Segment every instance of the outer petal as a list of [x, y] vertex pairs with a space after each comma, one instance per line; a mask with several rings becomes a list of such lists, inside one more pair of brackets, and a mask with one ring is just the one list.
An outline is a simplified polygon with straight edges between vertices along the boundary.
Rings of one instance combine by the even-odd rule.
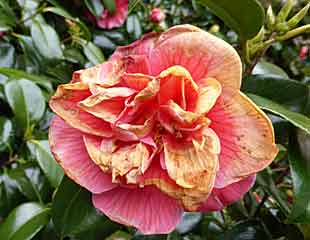
[[80, 185], [86, 188], [90, 191], [94, 193], [101, 193], [108, 190], [112, 189], [117, 186], [111, 183], [111, 179], [112, 181], [111, 175], [103, 173], [100, 168], [91, 161], [84, 145], [82, 133], [66, 124], [62, 119], [57, 116], [55, 116], [52, 121], [49, 134], [49, 140], [52, 152], [55, 158], [65, 171], [67, 175]]
[[214, 130], [218, 136], [221, 142], [220, 169], [217, 175], [215, 187], [222, 188], [230, 184], [238, 181], [263, 169], [271, 163], [275, 157], [278, 151], [275, 142], [272, 124], [264, 112], [259, 109], [253, 102], [244, 95], [238, 91], [231, 91], [225, 90], [214, 107], [206, 116], [212, 121], [210, 127]]
[[243, 195], [251, 189], [255, 182], [255, 175], [252, 175], [238, 182], [236, 182], [227, 186], [223, 188], [214, 188], [212, 192], [205, 203], [203, 203], [201, 207], [200, 206], [199, 211], [209, 212], [210, 211], [218, 211], [242, 198]]
[[156, 43], [154, 50], [151, 52], [149, 57], [152, 75], [157, 75], [162, 71], [172, 66], [178, 65], [182, 66], [188, 70], [193, 78], [199, 85], [201, 78], [212, 77], [218, 80], [224, 88], [227, 87], [239, 89], [241, 84], [241, 77], [242, 71], [240, 58], [234, 48], [224, 41], [208, 33], [193, 27], [181, 26], [170, 29], [166, 32], [162, 34], [160, 38]]
[[80, 82], [76, 82], [78, 83], [59, 85], [55, 95], [51, 98], [49, 104], [51, 108], [56, 114], [62, 118], [69, 124], [73, 127], [78, 129], [86, 133], [102, 136], [108, 137], [112, 136], [112, 132], [109, 124], [106, 122], [86, 112], [78, 107], [77, 103], [83, 100], [92, 94], [88, 91], [88, 86]]
[[109, 13], [108, 10], [105, 9], [97, 23], [100, 28], [109, 29], [121, 26], [125, 21], [127, 17], [128, 13], [128, 0], [117, 0], [115, 1], [116, 7], [115, 12], [112, 14]]
[[180, 220], [183, 211], [175, 199], [171, 198], [163, 193], [155, 187], [147, 186], [148, 187], [133, 189], [123, 188], [119, 187], [108, 192], [96, 195], [93, 195], [93, 205], [114, 221], [138, 228], [143, 234], [164, 234], [173, 231]]

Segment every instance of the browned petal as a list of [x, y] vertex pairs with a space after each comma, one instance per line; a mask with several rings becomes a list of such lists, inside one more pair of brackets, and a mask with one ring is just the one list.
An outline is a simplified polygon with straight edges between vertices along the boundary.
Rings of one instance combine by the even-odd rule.
[[149, 118], [143, 123], [145, 124], [129, 124], [127, 123], [117, 124], [117, 128], [118, 127], [124, 130], [129, 131], [133, 133], [139, 138], [141, 138], [145, 136], [150, 133], [154, 125], [154, 120], [153, 118]]
[[188, 190], [189, 198], [198, 198], [190, 204], [192, 204], [196, 201], [202, 201], [202, 198], [206, 199], [208, 195], [212, 190], [218, 168], [218, 156], [220, 152], [220, 143], [216, 134], [209, 128], [202, 129], [202, 136], [199, 138], [193, 138], [190, 142], [178, 141], [171, 136], [167, 135], [163, 136], [165, 164], [167, 168], [168, 175], [181, 187]]
[[78, 107], [77, 103], [83, 100], [91, 95], [91, 94], [88, 88], [88, 85], [82, 82], [78, 82], [76, 83], [59, 85], [56, 92], [54, 96], [50, 99], [49, 104], [52, 110], [74, 128], [75, 128], [86, 133], [93, 134], [99, 136], [112, 136], [111, 126], [106, 122], [86, 112]]
[[127, 183], [136, 183], [136, 178], [143, 173], [144, 169], [149, 165], [150, 157], [149, 151], [145, 144], [141, 143], [128, 144], [124, 145], [118, 144], [112, 139], [104, 139], [89, 135], [85, 135], [84, 138], [85, 145], [89, 155], [94, 162], [105, 172], [112, 172], [112, 178], [113, 182], [117, 182], [118, 177], [126, 176]]
[[108, 122], [114, 123], [119, 115], [124, 110], [125, 106], [125, 102], [126, 98], [134, 94], [136, 91], [132, 89], [124, 87], [113, 87], [111, 88], [103, 88], [99, 89], [97, 93], [87, 98], [79, 103], [79, 107], [89, 113]]
[[148, 75], [140, 74], [142, 73], [131, 74], [125, 73], [122, 77], [125, 85], [130, 88], [134, 89], [138, 91], [140, 91], [146, 87], [147, 87], [148, 83], [153, 80], [153, 77]]

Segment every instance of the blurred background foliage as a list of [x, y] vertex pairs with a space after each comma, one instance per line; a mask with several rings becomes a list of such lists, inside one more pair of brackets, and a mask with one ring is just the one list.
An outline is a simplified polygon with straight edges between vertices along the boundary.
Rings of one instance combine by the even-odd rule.
[[[292, 239], [297, 240], [310, 239], [310, 95], [310, 74], [309, 1], [300, 1], [261, 0], [259, 5], [255, 0], [214, 1], [210, 0], [129, 0], [129, 15], [123, 26], [109, 30], [100, 29], [96, 25], [96, 21], [109, 1], [93, 0], [0, 0], [0, 240], [53, 239], [72, 239], [86, 240], [105, 239], [112, 240], [141, 239], [198, 240], [202, 239], [213, 240]], [[242, 56], [245, 71], [242, 88], [262, 109], [266, 110], [273, 122], [280, 151], [275, 161], [265, 170], [258, 174], [256, 184], [242, 200], [219, 212], [205, 214], [195, 213], [186, 213], [175, 231], [169, 235], [155, 236], [143, 236], [134, 229], [116, 224], [99, 214], [92, 206], [89, 193], [65, 177], [62, 170], [55, 162], [50, 152], [47, 139], [49, 124], [52, 114], [47, 104], [49, 98], [54, 92], [58, 84], [69, 82], [73, 71], [104, 62], [117, 46], [129, 44], [149, 31], [162, 31], [171, 26], [185, 23], [193, 24], [223, 39], [233, 45]], [[160, 8], [166, 19], [153, 20], [150, 15], [153, 8]]]

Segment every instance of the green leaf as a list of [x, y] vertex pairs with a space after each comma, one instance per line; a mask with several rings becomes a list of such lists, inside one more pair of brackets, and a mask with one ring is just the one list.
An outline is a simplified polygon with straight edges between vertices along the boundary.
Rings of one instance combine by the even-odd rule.
[[183, 234], [188, 232], [192, 230], [202, 219], [202, 214], [200, 213], [184, 213], [182, 217], [182, 218], [181, 222], [177, 225], [176, 229], [179, 233]]
[[58, 15], [71, 20], [76, 21], [76, 19], [72, 17], [72, 15], [63, 8], [57, 7], [48, 7], [44, 8], [43, 12], [51, 12]]
[[47, 196], [49, 188], [46, 180], [40, 171], [40, 169], [32, 164], [22, 164], [24, 165], [20, 165], [16, 168], [9, 171], [8, 174], [11, 179], [15, 181], [20, 191], [23, 195], [27, 197], [28, 200], [32, 201], [36, 201], [43, 202], [43, 201]]
[[218, 239], [222, 240], [244, 240], [257, 239], [272, 240], [272, 236], [262, 222], [255, 220], [248, 220], [240, 222], [239, 222], [235, 224], [228, 230], [227, 230], [223, 236]]
[[98, 32], [94, 33], [94, 43], [98, 46], [102, 48], [112, 50], [116, 48], [116, 44], [107, 37], [104, 32]]
[[284, 105], [290, 107], [290, 109], [298, 112], [303, 112], [308, 104], [308, 99], [310, 95], [310, 90], [308, 85], [296, 80], [282, 78], [262, 75], [252, 75], [254, 76], [245, 77], [242, 82], [242, 91], [248, 93], [258, 95]]
[[2, 217], [6, 217], [10, 211], [23, 201], [24, 201], [24, 198], [22, 194], [21, 194], [15, 181], [13, 181], [5, 172], [4, 174], [0, 174], [0, 216]]
[[14, 46], [8, 43], [0, 42], [0, 50], [1, 48], [0, 55], [0, 66], [3, 67], [11, 67], [14, 65], [15, 61], [15, 50]]
[[0, 74], [4, 75], [12, 79], [18, 80], [19, 79], [26, 79], [28, 80], [36, 83], [44, 88], [49, 92], [53, 92], [53, 88], [51, 84], [52, 80], [53, 81], [55, 80], [46, 76], [41, 75], [37, 75], [31, 74], [21, 70], [18, 70], [10, 68], [1, 68], [0, 66]]
[[135, 14], [131, 15], [127, 18], [126, 26], [128, 34], [133, 34], [134, 38], [134, 39], [138, 39], [142, 34], [142, 30], [140, 22], [138, 16]]
[[258, 62], [254, 68], [252, 74], [255, 75], [263, 75], [273, 77], [280, 77], [286, 79], [290, 78], [289, 77], [285, 71], [283, 69], [276, 65], [272, 63], [268, 62], [264, 60], [262, 60]]
[[104, 218], [98, 214], [95, 208], [93, 207], [91, 199], [91, 193], [76, 184], [70, 180], [68, 178], [64, 177], [62, 182], [57, 191], [53, 202], [52, 209], [52, 218], [55, 228], [60, 236], [62, 238], [73, 234], [77, 234], [93, 228]]
[[102, 2], [109, 12], [109, 13], [113, 14], [114, 13], [116, 9], [116, 5], [115, 0], [101, 0]]
[[309, 134], [310, 134], [310, 118], [307, 117], [299, 113], [295, 112], [289, 110], [283, 106], [265, 98], [252, 94], [248, 94], [249, 97], [261, 108], [281, 117], [293, 124], [295, 126], [305, 131]]
[[54, 28], [53, 28], [47, 24], [36, 21], [32, 24], [31, 29], [31, 34], [35, 47], [37, 48], [41, 55], [48, 59], [61, 59], [63, 56], [59, 38], [57, 33]]
[[5, 85], [5, 94], [9, 104], [13, 111], [16, 119], [19, 125], [24, 129], [28, 129], [30, 121], [39, 121], [42, 117], [45, 111], [45, 100], [42, 94], [41, 89], [32, 82], [23, 78], [22, 80], [16, 80], [8, 81]]
[[31, 202], [29, 203], [25, 203], [19, 206], [13, 210], [3, 224], [0, 225], [0, 240], [29, 240], [33, 238], [49, 221], [49, 217], [50, 209], [43, 206], [37, 203]]
[[28, 145], [32, 145], [34, 148], [35, 155], [40, 167], [53, 187], [57, 188], [59, 185], [64, 175], [64, 173], [62, 169], [57, 163], [54, 159], [50, 151], [49, 145], [47, 140], [40, 141], [34, 140], [32, 140], [27, 143]]
[[90, 42], [88, 42], [82, 41], [83, 51], [88, 60], [94, 65], [103, 63], [105, 60], [104, 56], [100, 48], [95, 45], [94, 43]]
[[9, 141], [10, 137], [12, 134], [12, 122], [10, 120], [0, 116], [0, 151], [4, 150], [8, 145], [9, 147]]
[[125, 232], [121, 231], [117, 231], [111, 235], [107, 238], [104, 240], [130, 240], [132, 239], [132, 235], [129, 234]]
[[310, 151], [309, 153], [310, 145], [310, 135], [300, 130], [297, 133], [297, 138], [292, 137], [289, 146], [289, 158], [292, 177], [293, 181], [294, 191], [295, 192], [293, 206], [291, 214], [289, 217], [290, 222], [300, 223], [305, 224], [310, 224], [310, 168]]
[[264, 11], [262, 7], [257, 0], [234, 0], [233, 2], [230, 0], [223, 0], [219, 1], [217, 0], [200, 0], [199, 2], [200, 4], [208, 7], [214, 14], [220, 18], [231, 28], [238, 33], [243, 41], [253, 38], [260, 30], [264, 22]]
[[91, 13], [98, 18], [102, 15], [104, 8], [103, 4], [102, 4], [101, 0], [84, 0], [85, 4]]

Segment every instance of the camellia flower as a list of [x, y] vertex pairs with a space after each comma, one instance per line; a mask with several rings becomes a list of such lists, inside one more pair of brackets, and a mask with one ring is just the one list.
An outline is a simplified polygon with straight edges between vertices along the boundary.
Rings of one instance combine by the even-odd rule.
[[272, 124], [265, 114], [249, 99], [240, 92], [241, 76], [241, 61], [235, 50], [224, 41], [200, 29], [190, 25], [179, 25], [171, 28], [163, 33], [151, 33], [130, 45], [118, 48], [109, 61], [91, 68], [75, 72], [71, 83], [58, 86], [56, 94], [50, 99], [50, 106], [56, 114], [51, 124], [49, 139], [53, 154], [70, 178], [93, 193], [93, 205], [114, 221], [137, 228], [144, 234], [167, 233], [173, 230], [181, 218], [183, 211], [216, 211], [241, 198], [252, 186], [255, 180], [255, 174], [271, 163], [277, 153]]
[[150, 16], [150, 20], [155, 23], [159, 23], [163, 21], [165, 18], [166, 17], [165, 14], [162, 9], [158, 8], [155, 8], [151, 10]]
[[120, 27], [125, 21], [127, 17], [128, 13], [128, 0], [115, 0], [115, 2], [116, 8], [114, 13], [111, 13], [106, 9], [105, 8], [101, 16], [97, 21], [97, 25], [101, 28], [107, 29], [111, 29], [116, 27]]

